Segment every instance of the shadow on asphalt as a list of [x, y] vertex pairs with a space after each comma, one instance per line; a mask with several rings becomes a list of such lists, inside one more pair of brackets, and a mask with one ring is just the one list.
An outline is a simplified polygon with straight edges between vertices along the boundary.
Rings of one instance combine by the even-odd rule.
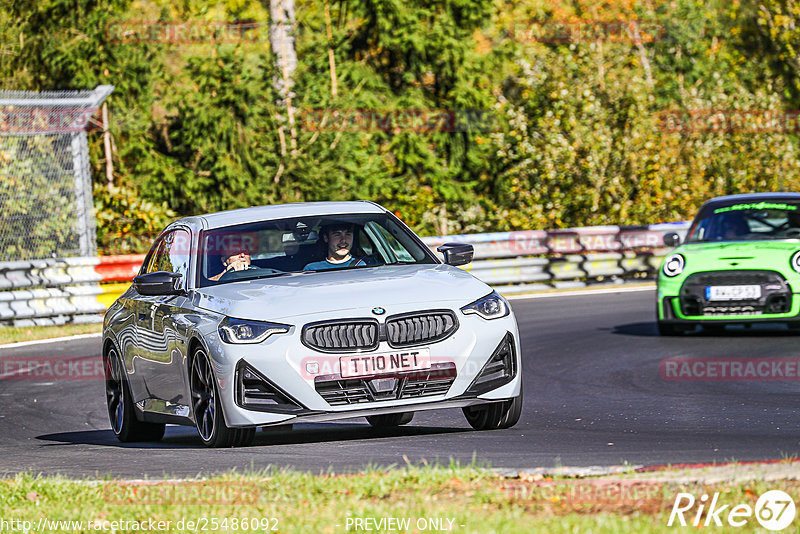
[[[253, 445], [249, 448], [261, 446], [288, 445], [377, 439], [397, 437], [407, 437], [450, 434], [474, 431], [470, 428], [454, 428], [423, 426], [405, 426], [394, 428], [374, 428], [368, 425], [319, 423], [297, 424], [293, 430], [261, 430], [257, 432]], [[193, 427], [168, 426], [164, 438], [158, 442], [123, 443], [118, 441], [111, 430], [97, 430], [55, 433], [36, 436], [38, 440], [58, 443], [44, 443], [45, 447], [83, 444], [135, 449], [162, 449], [205, 448]]]
[[[791, 337], [800, 336], [800, 331], [790, 330], [784, 324], [756, 324], [749, 328], [739, 325], [733, 325], [712, 330], [699, 327], [694, 331], [686, 333], [682, 336], [675, 336], [665, 337], [665, 339], [679, 339], [684, 336], [693, 338], [710, 337], [762, 337], [766, 338], [775, 337]], [[656, 322], [639, 322], [613, 326], [612, 334], [645, 337], [661, 337], [658, 332]]]

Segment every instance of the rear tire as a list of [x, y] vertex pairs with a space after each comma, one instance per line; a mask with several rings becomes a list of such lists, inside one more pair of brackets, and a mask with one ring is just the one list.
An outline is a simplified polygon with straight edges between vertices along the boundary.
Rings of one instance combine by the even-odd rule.
[[159, 441], [163, 436], [166, 429], [164, 424], [142, 422], [137, 419], [133, 402], [122, 361], [115, 348], [111, 348], [106, 355], [104, 363], [105, 373], [105, 384], [107, 403], [107, 408], [112, 429], [119, 441], [124, 442], [148, 442]]
[[415, 412], [403, 412], [405, 413], [384, 414], [371, 416], [367, 416], [366, 418], [370, 425], [377, 428], [386, 428], [395, 427], [407, 424], [411, 422]]
[[199, 348], [194, 353], [190, 375], [190, 381], [192, 396], [192, 411], [198, 433], [204, 445], [211, 448], [222, 448], [248, 446], [252, 444], [255, 436], [256, 428], [231, 428], [226, 425], [212, 368], [208, 357], [203, 349]]
[[521, 415], [524, 395], [521, 383], [520, 388], [520, 392], [518, 396], [510, 400], [484, 405], [464, 407], [462, 410], [468, 422], [475, 430], [485, 430], [506, 429], [512, 427], [518, 422]]

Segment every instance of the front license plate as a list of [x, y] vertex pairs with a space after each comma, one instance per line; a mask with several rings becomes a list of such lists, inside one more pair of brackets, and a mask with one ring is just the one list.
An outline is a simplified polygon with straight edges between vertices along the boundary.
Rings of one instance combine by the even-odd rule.
[[753, 300], [761, 297], [761, 285], [733, 285], [731, 286], [707, 286], [705, 293], [706, 299], [710, 301], [739, 300]]
[[359, 377], [407, 371], [431, 369], [430, 350], [425, 347], [391, 352], [340, 357], [341, 377], [346, 378]]

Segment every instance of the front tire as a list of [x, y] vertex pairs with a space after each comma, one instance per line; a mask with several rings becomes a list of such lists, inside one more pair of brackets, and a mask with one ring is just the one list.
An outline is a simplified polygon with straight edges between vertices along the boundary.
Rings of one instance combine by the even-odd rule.
[[255, 436], [256, 428], [230, 428], [225, 423], [216, 383], [208, 356], [203, 349], [199, 348], [195, 351], [192, 363], [190, 378], [192, 397], [192, 410], [199, 435], [205, 446], [212, 448], [238, 447], [251, 445]]
[[472, 406], [461, 408], [469, 424], [476, 430], [490, 430], [511, 428], [518, 422], [521, 415], [524, 396], [521, 383], [519, 395], [511, 400], [486, 405]]
[[140, 422], [136, 417], [134, 406], [122, 362], [115, 348], [111, 348], [106, 355], [104, 363], [105, 375], [105, 384], [107, 403], [107, 408], [112, 429], [119, 441], [124, 442], [139, 442], [158, 441], [163, 437], [165, 430], [165, 424]]
[[411, 422], [415, 412], [403, 412], [405, 413], [386, 414], [367, 416], [366, 418], [370, 425], [377, 428], [386, 428], [395, 427], [407, 424]]

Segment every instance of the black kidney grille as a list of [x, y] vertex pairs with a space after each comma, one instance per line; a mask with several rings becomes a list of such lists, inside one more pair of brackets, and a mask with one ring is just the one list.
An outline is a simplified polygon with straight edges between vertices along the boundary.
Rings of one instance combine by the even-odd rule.
[[439, 341], [449, 336], [457, 329], [458, 325], [456, 318], [452, 311], [442, 310], [416, 313], [388, 318], [386, 323], [387, 335], [387, 341], [391, 347], [402, 347], [431, 342]]
[[378, 347], [378, 322], [371, 320], [363, 320], [359, 321], [330, 322], [306, 325], [303, 330], [302, 339], [306, 345], [317, 350], [335, 352], [343, 352], [355, 350], [372, 350]]

